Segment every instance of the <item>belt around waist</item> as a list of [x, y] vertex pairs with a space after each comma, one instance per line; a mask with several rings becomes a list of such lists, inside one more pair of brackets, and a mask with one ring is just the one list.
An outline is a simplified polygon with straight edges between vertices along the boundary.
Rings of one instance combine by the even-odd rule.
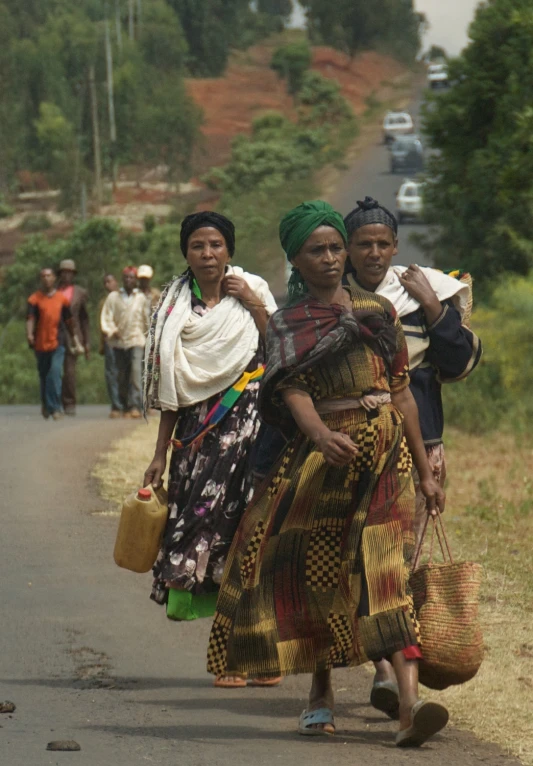
[[337, 399], [326, 399], [315, 403], [315, 408], [318, 414], [327, 414], [354, 409], [364, 409], [367, 411], [371, 411], [391, 402], [391, 396], [389, 392], [376, 392], [360, 397], [349, 397]]

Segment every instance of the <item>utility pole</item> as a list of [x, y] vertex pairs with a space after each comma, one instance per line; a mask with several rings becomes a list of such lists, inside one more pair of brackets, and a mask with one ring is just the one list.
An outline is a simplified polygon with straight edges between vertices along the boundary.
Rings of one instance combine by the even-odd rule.
[[121, 11], [120, 0], [115, 0], [115, 20], [117, 43], [118, 48], [121, 54], [122, 52], [122, 28]]
[[98, 118], [98, 108], [95, 81], [95, 72], [94, 65], [90, 65], [89, 70], [89, 83], [91, 110], [93, 141], [94, 166], [95, 176], [95, 194], [97, 207], [99, 212], [102, 203], [102, 182], [101, 155], [100, 140]]

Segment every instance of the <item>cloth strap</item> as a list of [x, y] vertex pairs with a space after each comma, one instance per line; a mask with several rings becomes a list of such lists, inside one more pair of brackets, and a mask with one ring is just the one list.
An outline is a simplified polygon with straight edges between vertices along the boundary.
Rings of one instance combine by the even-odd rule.
[[265, 365], [261, 365], [255, 370], [251, 372], [245, 372], [237, 382], [229, 389], [225, 393], [209, 412], [204, 420], [197, 430], [189, 436], [182, 439], [172, 439], [170, 442], [174, 450], [180, 450], [188, 447], [204, 438], [206, 434], [217, 426], [238, 400], [250, 382], [261, 380], [264, 374]]

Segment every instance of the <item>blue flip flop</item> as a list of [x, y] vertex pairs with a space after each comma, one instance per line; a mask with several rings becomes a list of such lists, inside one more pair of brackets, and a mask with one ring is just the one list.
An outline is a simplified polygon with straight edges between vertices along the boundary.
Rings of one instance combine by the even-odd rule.
[[298, 734], [306, 736], [334, 736], [334, 734], [323, 729], [319, 729], [311, 728], [315, 725], [320, 724], [330, 724], [334, 726], [334, 716], [332, 710], [325, 707], [310, 712], [305, 710], [301, 714], [299, 721]]

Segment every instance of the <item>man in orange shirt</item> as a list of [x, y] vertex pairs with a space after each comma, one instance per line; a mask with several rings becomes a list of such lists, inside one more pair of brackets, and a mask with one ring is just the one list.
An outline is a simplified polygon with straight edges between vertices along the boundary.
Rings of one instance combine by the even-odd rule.
[[35, 351], [39, 376], [43, 418], [47, 419], [51, 416], [55, 421], [62, 417], [61, 406], [62, 373], [65, 354], [66, 330], [72, 336], [72, 317], [67, 297], [56, 289], [56, 277], [52, 268], [43, 268], [40, 273], [41, 289], [31, 295], [28, 300], [28, 309], [26, 327], [28, 345]]

